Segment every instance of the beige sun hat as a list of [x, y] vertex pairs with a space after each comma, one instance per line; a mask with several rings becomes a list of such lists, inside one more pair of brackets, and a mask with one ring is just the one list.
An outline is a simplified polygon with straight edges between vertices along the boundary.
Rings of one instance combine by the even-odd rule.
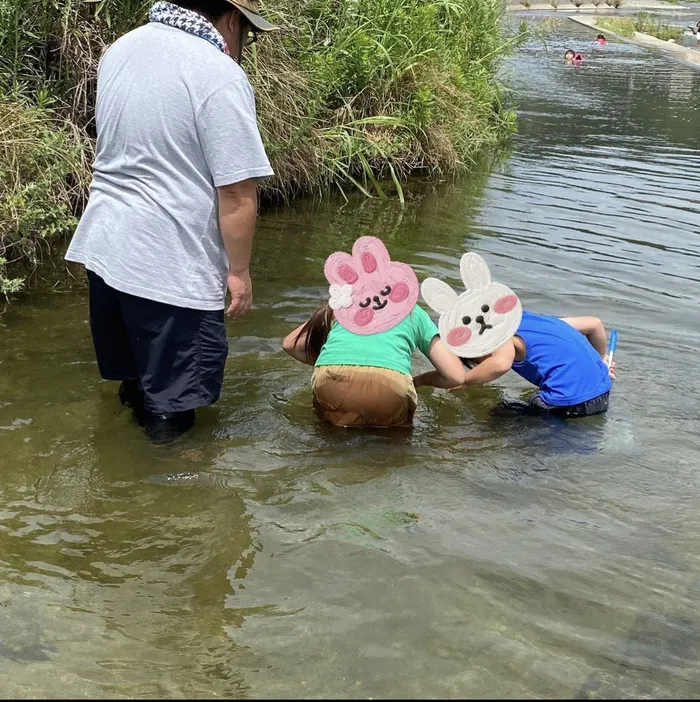
[[246, 18], [255, 29], [259, 31], [271, 31], [280, 29], [266, 20], [260, 15], [258, 4], [258, 0], [226, 0], [231, 4], [237, 8]]

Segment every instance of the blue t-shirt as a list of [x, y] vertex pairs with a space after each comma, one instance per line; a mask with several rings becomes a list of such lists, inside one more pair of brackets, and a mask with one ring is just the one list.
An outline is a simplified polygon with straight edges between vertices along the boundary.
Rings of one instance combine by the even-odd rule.
[[567, 406], [585, 402], [601, 395], [610, 390], [611, 384], [608, 367], [585, 336], [566, 322], [558, 318], [523, 311], [521, 323], [516, 333], [524, 342], [526, 349], [525, 360], [512, 364], [512, 369], [522, 377], [540, 388], [540, 398], [551, 406]]

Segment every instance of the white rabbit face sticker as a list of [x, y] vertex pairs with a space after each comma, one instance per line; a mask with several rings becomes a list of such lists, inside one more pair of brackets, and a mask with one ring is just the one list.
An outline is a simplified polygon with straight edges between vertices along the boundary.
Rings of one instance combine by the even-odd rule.
[[452, 352], [463, 358], [476, 358], [490, 354], [512, 337], [518, 329], [522, 315], [521, 303], [515, 294], [505, 285], [492, 282], [487, 264], [479, 254], [467, 253], [461, 258], [460, 269], [466, 291], [459, 296], [450, 286], [435, 278], [426, 278], [421, 287], [422, 295], [429, 306], [440, 314], [439, 329], [441, 338]]

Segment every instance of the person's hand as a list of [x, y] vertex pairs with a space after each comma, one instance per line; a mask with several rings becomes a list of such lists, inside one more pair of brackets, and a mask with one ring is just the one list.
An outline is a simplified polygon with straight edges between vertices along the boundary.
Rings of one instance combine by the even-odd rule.
[[609, 370], [609, 374], [610, 378], [614, 381], [616, 380], [616, 364], [614, 361], [608, 366]]
[[229, 273], [227, 280], [227, 285], [231, 298], [230, 304], [226, 310], [226, 315], [231, 318], [235, 318], [240, 317], [247, 313], [252, 307], [252, 282], [248, 270], [241, 274]]

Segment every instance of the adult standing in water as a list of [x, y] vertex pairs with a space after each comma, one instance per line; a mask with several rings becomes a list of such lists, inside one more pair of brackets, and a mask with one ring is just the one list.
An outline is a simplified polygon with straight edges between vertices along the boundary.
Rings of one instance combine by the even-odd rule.
[[[66, 255], [66, 259], [85, 265], [90, 287], [90, 325], [100, 373], [103, 379], [121, 381], [118, 395], [153, 439], [169, 438], [188, 430], [194, 422], [196, 408], [213, 404], [219, 398], [228, 349], [224, 313], [235, 318], [248, 312], [253, 302], [249, 265], [257, 212], [257, 178], [273, 175], [257, 126], [253, 91], [240, 63], [244, 47], [256, 39], [257, 32], [277, 29], [260, 15], [256, 0], [176, 0], [156, 3], [150, 10], [149, 23], [123, 36], [108, 49], [99, 63], [96, 107], [97, 149], [88, 204]], [[226, 308], [226, 289], [231, 299]]]

